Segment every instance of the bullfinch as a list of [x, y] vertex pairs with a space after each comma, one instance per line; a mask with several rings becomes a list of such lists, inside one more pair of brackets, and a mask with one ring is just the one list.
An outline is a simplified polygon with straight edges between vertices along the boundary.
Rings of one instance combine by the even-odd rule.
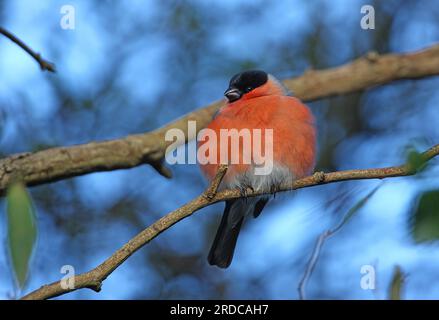
[[[209, 181], [215, 177], [220, 164], [228, 164], [228, 169], [220, 185], [219, 190], [235, 188], [274, 192], [277, 187], [311, 174], [314, 168], [316, 153], [316, 137], [315, 120], [309, 108], [291, 94], [275, 77], [261, 70], [252, 70], [236, 74], [231, 79], [228, 87], [224, 94], [227, 100], [204, 131], [200, 132], [198, 140], [198, 151], [205, 150], [198, 154], [201, 170]], [[230, 265], [242, 223], [247, 216], [258, 217], [270, 198], [265, 196], [245, 198], [245, 193], [241, 198], [227, 201], [221, 221], [208, 256], [208, 262], [221, 268], [226, 268]], [[234, 137], [227, 132], [238, 132], [238, 142], [231, 141]], [[219, 141], [225, 137], [229, 140], [225, 148], [223, 141]], [[243, 131], [250, 134], [251, 144], [243, 141], [250, 136]], [[211, 161], [200, 161], [200, 157], [206, 159]]]

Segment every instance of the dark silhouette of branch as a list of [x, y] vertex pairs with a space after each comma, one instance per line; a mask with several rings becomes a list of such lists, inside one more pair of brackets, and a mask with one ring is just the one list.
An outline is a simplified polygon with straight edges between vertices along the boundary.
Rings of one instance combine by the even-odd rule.
[[[32, 153], [15, 154], [0, 160], [0, 195], [4, 194], [9, 183], [17, 176], [28, 186], [33, 186], [94, 172], [130, 168], [146, 163], [151, 165], [162, 175], [170, 178], [170, 172], [163, 164], [163, 160], [167, 147], [172, 143], [164, 139], [166, 133], [169, 129], [176, 128], [180, 129], [188, 136], [188, 121], [192, 120], [197, 122], [197, 131], [205, 127], [222, 104], [221, 100], [193, 112], [163, 127], [148, 133], [133, 135], [121, 139], [99, 142], [93, 142], [74, 146], [53, 148]], [[285, 85], [299, 98], [305, 101], [310, 101], [327, 97], [363, 90], [374, 86], [402, 79], [415, 79], [439, 74], [439, 44], [418, 52], [403, 54], [392, 54], [380, 55], [376, 53], [372, 53], [339, 67], [322, 70], [307, 71], [303, 75], [284, 81]]]
[[[164, 216], [142, 231], [123, 246], [101, 264], [90, 271], [75, 276], [75, 287], [72, 289], [62, 287], [60, 281], [45, 285], [23, 297], [23, 299], [46, 299], [58, 296], [83, 288], [89, 288], [98, 292], [101, 289], [102, 283], [109, 275], [134, 253], [160, 234], [181, 220], [188, 217], [198, 210], [218, 202], [241, 197], [243, 191], [236, 189], [217, 192], [218, 185], [226, 172], [227, 167], [221, 166], [210, 187], [202, 194], [188, 203]], [[373, 169], [355, 170], [350, 170], [328, 173], [318, 172], [310, 176], [295, 181], [290, 184], [280, 186], [278, 190], [274, 190], [270, 193], [292, 190], [330, 183], [349, 180], [384, 178], [413, 175], [417, 172], [411, 168], [410, 165], [405, 164], [400, 166]], [[422, 160], [426, 162], [439, 154], [439, 144], [421, 154]], [[255, 191], [248, 188], [245, 192], [247, 196], [252, 197], [269, 193], [259, 191]]]
[[42, 58], [40, 54], [34, 51], [27, 45], [13, 34], [7, 30], [2, 27], [0, 27], [0, 33], [15, 43], [19, 46], [25, 51], [38, 63], [42, 71], [46, 70], [52, 72], [56, 72], [55, 65], [52, 63]]

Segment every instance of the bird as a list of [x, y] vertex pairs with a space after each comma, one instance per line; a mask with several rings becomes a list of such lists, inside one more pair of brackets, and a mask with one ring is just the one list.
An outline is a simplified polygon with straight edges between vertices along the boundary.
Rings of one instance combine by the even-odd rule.
[[[241, 198], [226, 201], [224, 212], [208, 256], [208, 264], [223, 268], [228, 268], [232, 261], [239, 233], [244, 220], [249, 216], [258, 217], [270, 199], [270, 196], [245, 197], [245, 191], [248, 187], [252, 190], [272, 193], [280, 186], [311, 174], [314, 169], [316, 158], [316, 132], [315, 119], [310, 109], [297, 98], [272, 75], [260, 70], [248, 70], [234, 75], [231, 79], [228, 87], [224, 94], [226, 99], [223, 105], [216, 114], [206, 128], [217, 135], [213, 136], [201, 133], [198, 140], [198, 150], [207, 150], [204, 155], [197, 154], [199, 158], [204, 156], [204, 161], [199, 161], [201, 170], [207, 180], [212, 181], [216, 175], [222, 159], [228, 167], [218, 190], [239, 188], [243, 193]], [[262, 145], [267, 145], [268, 130], [272, 130], [271, 153], [265, 158], [271, 171], [266, 174], [257, 174], [257, 169], [262, 163], [244, 162], [244, 158], [250, 154], [250, 159], [256, 161], [256, 157], [253, 152], [254, 144], [245, 144], [242, 140], [234, 144], [230, 143], [227, 149], [220, 147], [221, 130], [248, 130], [255, 133], [255, 129], [260, 129]], [[239, 161], [231, 162], [231, 156], [238, 156]], [[229, 155], [224, 155], [227, 150]]]

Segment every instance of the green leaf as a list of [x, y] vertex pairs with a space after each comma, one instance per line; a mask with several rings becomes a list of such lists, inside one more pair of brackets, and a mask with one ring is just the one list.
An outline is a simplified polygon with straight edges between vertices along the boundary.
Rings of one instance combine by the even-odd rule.
[[410, 172], [416, 173], [420, 172], [425, 169], [427, 163], [424, 156], [414, 148], [413, 147], [409, 147], [407, 152], [407, 156], [406, 163], [408, 167]]
[[362, 198], [352, 207], [349, 210], [345, 215], [340, 223], [333, 229], [329, 232], [333, 233], [337, 232], [340, 229], [362, 208], [363, 208], [370, 199], [378, 190], [381, 186], [383, 184], [380, 184], [373, 189], [367, 194]]
[[14, 183], [8, 188], [7, 195], [7, 242], [10, 262], [18, 288], [23, 289], [28, 276], [29, 264], [37, 238], [37, 231], [35, 215], [31, 198], [27, 191], [25, 186], [21, 183]]
[[439, 190], [431, 190], [421, 194], [412, 211], [411, 217], [412, 227], [412, 235], [415, 241], [418, 243], [437, 240], [439, 239]]
[[406, 277], [401, 268], [398, 265], [394, 267], [394, 269], [392, 279], [390, 285], [389, 294], [389, 298], [392, 300], [401, 300], [402, 292], [405, 280]]

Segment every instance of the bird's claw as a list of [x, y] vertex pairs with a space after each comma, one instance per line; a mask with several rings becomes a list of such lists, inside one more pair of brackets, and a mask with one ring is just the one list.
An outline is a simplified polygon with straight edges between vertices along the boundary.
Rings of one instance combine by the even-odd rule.
[[270, 192], [273, 196], [274, 198], [276, 197], [276, 193], [279, 189], [280, 188], [276, 185], [274, 184], [270, 186]]
[[325, 178], [325, 173], [322, 171], [318, 171], [313, 174], [313, 176], [317, 183], [319, 183], [324, 182]]
[[240, 195], [243, 198], [247, 199], [249, 194], [248, 190], [249, 191], [250, 190], [252, 194], [255, 191], [253, 187], [250, 185], [243, 185], [239, 187]]

